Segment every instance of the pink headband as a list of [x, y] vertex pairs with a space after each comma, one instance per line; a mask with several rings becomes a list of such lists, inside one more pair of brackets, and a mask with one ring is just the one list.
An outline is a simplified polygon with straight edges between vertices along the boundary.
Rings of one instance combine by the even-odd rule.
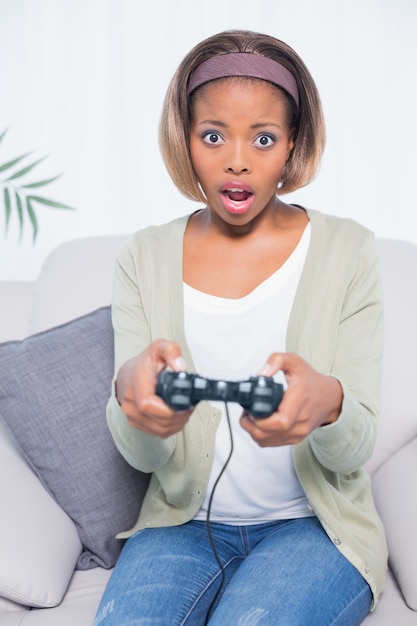
[[259, 78], [270, 82], [286, 90], [293, 97], [298, 109], [299, 105], [299, 94], [296, 81], [291, 72], [282, 65], [274, 60], [259, 54], [238, 52], [240, 53], [228, 53], [215, 56], [201, 63], [192, 73], [189, 80], [187, 91], [188, 95], [198, 87], [203, 84], [216, 79], [226, 77], [239, 76]]

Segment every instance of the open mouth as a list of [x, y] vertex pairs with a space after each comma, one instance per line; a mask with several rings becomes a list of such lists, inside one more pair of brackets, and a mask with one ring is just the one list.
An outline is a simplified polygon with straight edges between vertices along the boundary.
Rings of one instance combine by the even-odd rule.
[[224, 207], [229, 213], [236, 214], [242, 214], [248, 211], [252, 205], [254, 198], [254, 194], [248, 188], [237, 186], [227, 186], [221, 191], [221, 195]]
[[237, 188], [230, 188], [232, 189], [227, 189], [223, 192], [231, 201], [236, 202], [245, 202], [249, 197], [253, 195], [249, 192], [245, 190]]

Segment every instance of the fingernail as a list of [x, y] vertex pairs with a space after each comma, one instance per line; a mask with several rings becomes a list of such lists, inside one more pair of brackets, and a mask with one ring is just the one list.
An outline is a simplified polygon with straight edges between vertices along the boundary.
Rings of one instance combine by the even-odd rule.
[[273, 369], [271, 365], [267, 363], [258, 371], [258, 375], [261, 376], [268, 376], [268, 377], [272, 376], [273, 372]]
[[172, 364], [172, 368], [176, 371], [183, 371], [187, 370], [187, 364], [185, 360], [182, 356], [178, 356], [173, 360]]

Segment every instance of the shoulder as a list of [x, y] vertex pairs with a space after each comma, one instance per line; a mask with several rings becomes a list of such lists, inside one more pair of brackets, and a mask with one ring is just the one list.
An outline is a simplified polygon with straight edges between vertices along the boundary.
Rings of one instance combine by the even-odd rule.
[[137, 231], [129, 237], [119, 251], [118, 258], [119, 262], [129, 258], [138, 260], [151, 257], [160, 258], [180, 252], [182, 248], [182, 242], [189, 215], [186, 215], [160, 225], [152, 225]]
[[363, 225], [353, 219], [326, 214], [316, 210], [306, 209], [307, 214], [310, 220], [312, 231], [317, 231], [322, 236], [328, 237], [337, 236], [346, 238], [348, 237], [355, 241], [359, 242], [374, 236], [372, 231]]
[[171, 239], [182, 238], [185, 231], [186, 226], [189, 219], [189, 214], [175, 219], [169, 222], [159, 225], [151, 225], [134, 233], [128, 241], [128, 244], [132, 247], [149, 244], [162, 241], [166, 242]]
[[354, 264], [359, 255], [365, 254], [365, 256], [371, 255], [372, 258], [377, 254], [376, 249], [375, 236], [373, 232], [365, 226], [350, 218], [345, 218], [327, 214], [314, 210], [307, 210], [311, 226], [311, 244], [310, 248], [313, 253], [319, 257], [321, 252], [328, 260], [334, 258], [340, 260], [345, 259], [347, 263]]

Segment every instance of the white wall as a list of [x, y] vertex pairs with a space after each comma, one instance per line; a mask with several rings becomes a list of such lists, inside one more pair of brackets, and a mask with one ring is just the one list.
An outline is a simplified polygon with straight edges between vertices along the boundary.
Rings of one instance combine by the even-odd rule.
[[20, 243], [17, 217], [13, 216], [8, 235], [4, 238], [4, 209], [0, 197], [0, 280], [33, 280], [48, 252], [62, 241], [81, 236], [130, 232], [152, 223], [161, 223], [196, 208], [179, 194], [167, 176], [158, 151], [157, 130], [164, 92], [178, 63], [195, 42], [225, 28], [246, 28], [267, 32], [288, 42], [301, 54], [315, 77], [322, 96], [328, 127], [328, 144], [320, 175], [312, 185], [286, 198], [330, 213], [353, 217], [375, 231], [378, 236], [401, 238], [417, 242], [417, 210], [414, 190], [417, 174], [417, 130], [416, 119], [417, 73], [417, 2], [413, 0], [223, 0], [156, 0], [148, 3], [144, 0], [0, 0], [0, 130], [11, 127], [0, 147], [0, 163], [33, 149], [36, 156], [50, 155], [33, 173], [32, 181], [64, 172], [62, 178], [38, 192], [76, 207], [72, 213], [39, 206], [40, 233], [33, 247], [29, 223]]

